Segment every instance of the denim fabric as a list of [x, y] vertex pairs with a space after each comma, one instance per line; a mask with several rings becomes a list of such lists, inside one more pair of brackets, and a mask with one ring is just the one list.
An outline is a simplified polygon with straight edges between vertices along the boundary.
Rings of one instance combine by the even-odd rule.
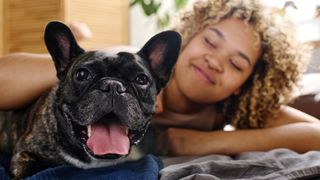
[[[91, 169], [85, 170], [73, 167], [69, 165], [59, 166], [51, 168], [46, 169], [37, 173], [30, 177], [25, 178], [25, 180], [64, 180], [62, 179], [70, 180], [74, 179], [75, 180], [94, 180], [98, 179], [109, 180], [154, 180], [158, 179], [158, 174], [160, 170], [163, 166], [162, 161], [158, 158], [152, 155], [147, 155], [146, 157], [138, 161], [134, 162], [130, 162], [109, 167]], [[5, 171], [5, 167], [0, 167], [0, 179], [8, 180], [9, 178]]]

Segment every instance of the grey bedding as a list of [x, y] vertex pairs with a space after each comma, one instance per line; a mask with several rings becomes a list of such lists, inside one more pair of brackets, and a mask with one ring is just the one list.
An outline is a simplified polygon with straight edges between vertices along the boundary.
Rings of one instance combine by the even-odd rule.
[[187, 180], [224, 180], [228, 179], [247, 180], [264, 180], [268, 179], [272, 180], [303, 179], [320, 179], [320, 151], [312, 151], [302, 154], [297, 153], [287, 149], [277, 149], [267, 152], [245, 152], [233, 157], [222, 155], [212, 155], [201, 157], [186, 157], [162, 158], [166, 167], [160, 171], [161, 180], [174, 180], [178, 179]]

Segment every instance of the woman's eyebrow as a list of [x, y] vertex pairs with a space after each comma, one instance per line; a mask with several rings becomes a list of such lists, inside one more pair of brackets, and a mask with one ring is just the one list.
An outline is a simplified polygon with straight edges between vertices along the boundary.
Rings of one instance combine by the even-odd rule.
[[224, 41], [225, 41], [225, 38], [223, 33], [219, 30], [216, 28], [212, 27], [208, 29], [212, 30], [211, 31], [215, 32], [220, 39]]
[[[210, 27], [209, 30], [213, 31], [221, 40], [226, 41], [226, 39], [224, 35], [219, 29], [212, 27]], [[240, 51], [238, 51], [238, 55], [243, 59], [246, 60], [249, 65], [252, 66], [252, 64], [250, 58], [244, 53]]]
[[242, 59], [246, 60], [249, 65], [252, 66], [252, 64], [250, 58], [245, 54], [240, 51], [238, 51], [238, 54], [241, 58], [242, 56]]

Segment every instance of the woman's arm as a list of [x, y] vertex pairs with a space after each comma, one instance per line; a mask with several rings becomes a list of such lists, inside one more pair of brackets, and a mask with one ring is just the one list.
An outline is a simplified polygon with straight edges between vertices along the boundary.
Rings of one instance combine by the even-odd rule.
[[14, 53], [0, 58], [0, 110], [4, 110], [15, 109], [20, 108], [30, 103], [38, 97], [46, 90], [50, 88], [57, 82], [56, 73], [54, 66], [54, 64], [49, 55], [41, 54], [18, 53]]
[[267, 119], [267, 127], [263, 129], [253, 129], [229, 131], [213, 131], [209, 132], [180, 129], [176, 129], [172, 128], [168, 130], [166, 134], [167, 138], [166, 140], [169, 153], [176, 155], [196, 155], [219, 154], [233, 155], [247, 151], [267, 151], [276, 148], [288, 148], [301, 153], [311, 150], [320, 150], [320, 121], [304, 113], [289, 107], [286, 107], [282, 109], [277, 118], [271, 118]]
[[[6, 110], [15, 109], [23, 107], [27, 105], [33, 101], [38, 97], [45, 91], [53, 86], [57, 82], [56, 71], [54, 66], [54, 62], [51, 60], [51, 56], [48, 54], [15, 53], [14, 53], [0, 58], [0, 110]], [[134, 53], [140, 50], [136, 47], [130, 46], [103, 46], [105, 47], [94, 48], [90, 50], [98, 50], [107, 51], [112, 53], [116, 53], [120, 51], [125, 51]]]

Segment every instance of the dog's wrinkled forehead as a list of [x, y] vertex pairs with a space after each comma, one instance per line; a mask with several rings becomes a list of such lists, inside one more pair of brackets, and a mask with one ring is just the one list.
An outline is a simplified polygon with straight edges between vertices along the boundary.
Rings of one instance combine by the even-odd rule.
[[94, 53], [93, 51], [93, 55], [92, 57], [99, 59], [104, 59], [108, 58], [115, 59], [119, 57], [119, 56], [113, 53], [111, 53], [103, 51], [95, 51]]
[[114, 72], [130, 74], [136, 72], [148, 72], [149, 75], [149, 71], [147, 63], [138, 55], [133, 53], [124, 52], [120, 52], [116, 54], [103, 51], [91, 51], [79, 57], [78, 61], [78, 65], [79, 64], [87, 66], [94, 66], [99, 69], [104, 71], [108, 70], [110, 72]]
[[103, 51], [96, 51], [95, 50], [93, 58], [94, 56], [97, 59], [111, 61], [115, 61], [119, 62], [119, 59], [123, 64], [124, 62], [122, 61], [128, 61], [128, 62], [132, 61], [139, 64], [143, 64], [143, 61], [141, 57], [136, 54], [131, 53], [127, 52], [120, 52], [116, 54], [115, 53], [111, 53]]

